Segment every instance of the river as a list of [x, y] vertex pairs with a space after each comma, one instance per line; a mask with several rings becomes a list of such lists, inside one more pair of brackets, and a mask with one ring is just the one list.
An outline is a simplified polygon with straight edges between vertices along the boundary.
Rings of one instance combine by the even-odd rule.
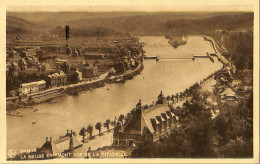
[[[54, 104], [46, 103], [39, 104], [35, 106], [39, 111], [33, 113], [33, 109], [17, 109], [24, 117], [16, 117], [7, 115], [7, 151], [14, 148], [18, 153], [20, 149], [27, 149], [39, 147], [44, 143], [46, 137], [51, 137], [55, 139], [65, 134], [67, 129], [72, 129], [78, 132], [84, 125], [85, 129], [90, 123], [93, 127], [99, 121], [103, 123], [108, 119], [113, 120], [115, 116], [119, 116], [121, 114], [125, 114], [134, 108], [140, 97], [143, 104], [149, 104], [156, 99], [161, 90], [164, 95], [171, 95], [184, 90], [195, 83], [200, 81], [212, 73], [222, 68], [222, 64], [215, 59], [214, 64], [207, 58], [196, 59], [194, 61], [190, 59], [176, 60], [161, 60], [157, 62], [154, 60], [144, 60], [144, 69], [139, 75], [135, 76], [132, 80], [128, 80], [124, 83], [109, 84], [104, 87], [91, 90], [76, 96], [65, 96], [63, 101]], [[189, 36], [186, 44], [175, 49], [167, 43], [169, 41], [162, 36], [149, 36], [145, 37], [140, 37], [140, 42], [144, 42], [145, 55], [149, 56], [170, 57], [191, 57], [194, 55], [206, 55], [206, 52], [214, 53], [214, 50], [210, 42], [206, 41], [200, 36]], [[37, 123], [32, 124], [33, 120]]]

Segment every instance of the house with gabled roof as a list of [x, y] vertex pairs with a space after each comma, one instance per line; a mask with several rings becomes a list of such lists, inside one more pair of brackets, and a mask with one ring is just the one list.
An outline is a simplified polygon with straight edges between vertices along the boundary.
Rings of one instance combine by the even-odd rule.
[[114, 135], [113, 144], [114, 147], [123, 147], [125, 148], [140, 144], [146, 140], [149, 140], [155, 142], [161, 138], [165, 137], [171, 133], [171, 130], [177, 127], [177, 123], [179, 119], [174, 113], [166, 101], [165, 97], [163, 97], [162, 92], [158, 97], [156, 104], [148, 108], [144, 108], [141, 104], [141, 99], [138, 103], [135, 108], [133, 113], [125, 122], [121, 129], [114, 131]]
[[73, 154], [80, 153], [84, 153], [85, 151], [84, 145], [83, 144], [76, 136], [71, 129], [71, 133], [70, 134], [68, 129], [67, 132], [67, 134], [55, 140], [52, 140], [51, 136], [49, 141], [47, 136], [46, 138], [46, 142], [45, 142], [42, 147], [37, 149], [37, 154], [44, 154], [45, 156], [45, 158], [58, 158], [69, 157], [73, 157]]
[[235, 91], [234, 91], [230, 88], [226, 88], [226, 89], [219, 93], [218, 99], [222, 106], [229, 107], [234, 107], [238, 105], [240, 101]]

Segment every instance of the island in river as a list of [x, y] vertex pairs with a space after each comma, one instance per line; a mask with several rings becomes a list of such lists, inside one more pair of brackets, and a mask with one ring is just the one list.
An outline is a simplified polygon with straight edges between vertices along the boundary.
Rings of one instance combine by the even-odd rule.
[[165, 38], [169, 39], [168, 43], [175, 48], [180, 47], [178, 46], [185, 45], [187, 42], [187, 38], [185, 36], [181, 35], [166, 35]]

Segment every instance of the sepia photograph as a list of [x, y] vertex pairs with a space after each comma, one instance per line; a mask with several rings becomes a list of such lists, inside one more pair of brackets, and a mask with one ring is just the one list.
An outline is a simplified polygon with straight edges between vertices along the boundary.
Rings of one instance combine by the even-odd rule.
[[123, 6], [120, 1], [113, 2], [112, 5], [90, 5], [84, 1], [79, 1], [83, 5], [57, 4], [48, 2], [42, 4], [38, 1], [6, 5], [1, 18], [5, 21], [3, 34], [1, 38], [5, 41], [2, 45], [1, 81], [3, 89], [1, 95], [1, 120], [3, 117], [3, 136], [1, 150], [1, 160], [18, 163], [31, 162], [57, 163], [77, 162], [129, 162], [133, 163], [142, 160], [152, 164], [153, 159], [158, 162], [182, 162], [201, 163], [200, 159], [217, 163], [223, 160], [237, 160], [241, 162], [259, 163], [259, 18], [259, 1], [238, 1], [244, 3], [234, 5], [234, 1], [229, 1], [217, 4], [211, 3], [207, 5], [198, 0], [196, 4], [181, 3], [179, 6], [164, 0], [161, 5], [152, 5], [144, 1], [139, 6], [137, 2]]

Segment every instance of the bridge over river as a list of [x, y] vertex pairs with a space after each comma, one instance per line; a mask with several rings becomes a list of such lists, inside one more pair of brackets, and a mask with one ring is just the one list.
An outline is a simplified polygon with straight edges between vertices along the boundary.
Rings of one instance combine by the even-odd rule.
[[212, 57], [213, 56], [215, 55], [213, 54], [209, 54], [207, 51], [206, 55], [194, 55], [191, 57], [167, 57], [151, 56], [145, 56], [144, 59], [149, 60], [149, 59], [153, 59], [157, 61], [162, 60], [195, 60], [195, 58], [209, 58], [213, 63], [214, 61]]

